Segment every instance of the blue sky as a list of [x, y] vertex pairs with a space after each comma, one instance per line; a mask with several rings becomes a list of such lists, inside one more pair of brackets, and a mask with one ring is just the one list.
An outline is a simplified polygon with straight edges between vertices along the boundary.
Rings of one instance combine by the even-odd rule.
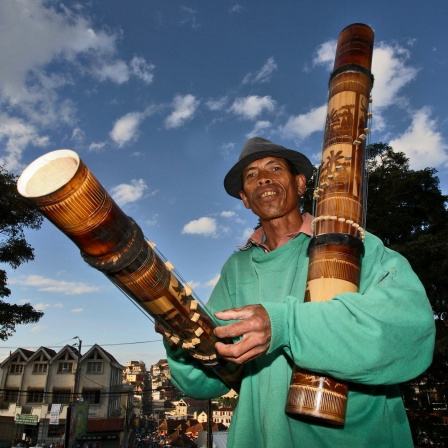
[[[258, 135], [306, 153], [314, 163], [319, 163], [327, 97], [327, 88], [338, 32], [351, 23], [364, 22], [375, 30], [372, 142], [385, 142], [408, 155], [412, 169], [437, 168], [443, 192], [448, 193], [448, 139], [442, 130], [447, 128], [448, 8], [445, 0], [377, 1], [364, 3], [357, 1], [242, 0], [238, 1], [95, 0], [83, 1], [1, 0], [0, 13], [0, 164], [19, 175], [26, 165], [44, 153], [61, 148], [74, 149], [126, 213], [139, 223], [145, 234], [205, 302], [217, 280], [222, 264], [254, 227], [257, 219], [237, 200], [226, 195], [221, 183], [247, 138]], [[14, 270], [7, 268], [12, 303], [29, 302], [46, 313], [39, 323], [19, 326], [14, 336], [0, 344], [0, 360], [16, 348], [60, 347], [81, 338], [85, 352], [94, 343], [100, 344], [120, 361], [142, 360], [149, 365], [164, 357], [164, 350], [151, 322], [106, 279], [83, 262], [76, 247], [59, 231], [46, 221], [41, 230], [27, 232], [27, 238], [35, 250], [35, 260]]]

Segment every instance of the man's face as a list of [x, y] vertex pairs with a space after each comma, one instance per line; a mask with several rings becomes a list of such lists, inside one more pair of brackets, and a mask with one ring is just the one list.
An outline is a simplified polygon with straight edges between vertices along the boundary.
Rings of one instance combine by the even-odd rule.
[[248, 165], [244, 170], [242, 175], [243, 189], [239, 194], [246, 208], [251, 209], [263, 221], [283, 217], [289, 214], [298, 212], [298, 197], [304, 193], [306, 184], [306, 177], [302, 174], [294, 176], [291, 172], [288, 163], [285, 159], [274, 157], [266, 157], [255, 161]]

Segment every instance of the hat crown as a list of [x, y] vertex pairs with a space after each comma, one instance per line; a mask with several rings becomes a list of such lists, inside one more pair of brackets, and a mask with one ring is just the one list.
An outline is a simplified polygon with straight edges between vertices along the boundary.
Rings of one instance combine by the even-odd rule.
[[[264, 152], [268, 146], [274, 146], [273, 143], [266, 139], [259, 137], [253, 137], [246, 141], [241, 151], [238, 161], [240, 161], [246, 157], [252, 154], [263, 150]], [[274, 145], [275, 147], [279, 145]]]

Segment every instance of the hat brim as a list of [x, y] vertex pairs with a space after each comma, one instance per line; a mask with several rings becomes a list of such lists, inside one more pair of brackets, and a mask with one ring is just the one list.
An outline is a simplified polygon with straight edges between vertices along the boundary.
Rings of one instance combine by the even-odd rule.
[[225, 177], [224, 182], [224, 187], [227, 193], [236, 198], [241, 200], [239, 192], [243, 190], [242, 176], [243, 170], [252, 162], [259, 159], [271, 156], [285, 159], [291, 162], [297, 170], [299, 174], [305, 175], [307, 181], [310, 179], [313, 173], [313, 166], [308, 158], [302, 154], [296, 151], [284, 148], [282, 149], [269, 148], [269, 149], [258, 151], [248, 155], [236, 163], [229, 171]]

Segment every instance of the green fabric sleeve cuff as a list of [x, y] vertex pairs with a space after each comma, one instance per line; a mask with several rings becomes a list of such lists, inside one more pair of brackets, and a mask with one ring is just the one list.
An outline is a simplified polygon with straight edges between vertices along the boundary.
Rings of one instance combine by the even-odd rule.
[[263, 306], [269, 314], [271, 325], [271, 343], [267, 353], [271, 353], [277, 349], [289, 345], [288, 336], [288, 307], [287, 303], [275, 303], [269, 302], [263, 304]]
[[180, 347], [176, 346], [172, 346], [164, 339], [163, 338], [163, 343], [166, 350], [167, 356], [173, 360], [182, 362], [189, 358], [190, 356], [187, 351]]

